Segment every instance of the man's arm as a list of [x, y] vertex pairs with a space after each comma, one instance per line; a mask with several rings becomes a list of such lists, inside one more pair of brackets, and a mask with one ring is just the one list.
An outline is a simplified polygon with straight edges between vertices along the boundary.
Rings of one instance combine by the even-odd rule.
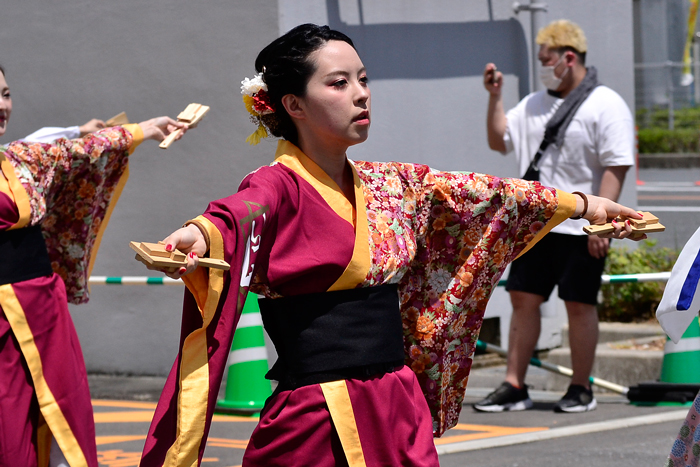
[[59, 138], [74, 139], [80, 137], [80, 128], [76, 125], [71, 127], [44, 127], [22, 138], [21, 141], [30, 142], [35, 142], [49, 144]]
[[612, 200], [617, 201], [622, 189], [626, 173], [630, 167], [628, 166], [611, 166], [605, 168], [602, 177], [598, 196], [604, 197]]
[[489, 94], [489, 100], [487, 114], [487, 135], [489, 147], [494, 150], [502, 152], [506, 151], [504, 140], [507, 122], [502, 100], [502, 93], [503, 77], [502, 73], [497, 71], [494, 64], [488, 63], [484, 71], [484, 85]]
[[[621, 192], [626, 172], [627, 172], [630, 166], [611, 166], [605, 168], [601, 180], [598, 196], [604, 197], [612, 200], [617, 201]], [[602, 258], [607, 254], [609, 247], [609, 240], [592, 235], [588, 237], [588, 248], [591, 255], [596, 258]]]

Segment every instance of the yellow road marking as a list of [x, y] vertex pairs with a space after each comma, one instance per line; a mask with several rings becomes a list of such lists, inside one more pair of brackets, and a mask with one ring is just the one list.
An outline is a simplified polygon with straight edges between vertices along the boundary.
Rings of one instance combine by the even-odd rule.
[[[94, 417], [95, 423], [126, 423], [151, 422], [154, 414], [153, 410], [143, 411], [120, 411], [98, 412], [94, 412]], [[215, 422], [257, 422], [259, 418], [257, 417], [248, 417], [228, 415], [214, 415], [212, 421]]]
[[259, 422], [259, 416], [253, 416], [249, 417], [245, 416], [225, 415], [217, 415], [215, 414], [212, 419], [212, 421], [217, 422]]
[[146, 422], [151, 422], [154, 412], [152, 411], [125, 411], [123, 412], [95, 412], [94, 417], [95, 423], [123, 423]]
[[111, 467], [138, 467], [141, 457], [141, 452], [125, 452], [122, 450], [110, 450], [108, 451], [98, 451], [98, 461], [101, 465], [105, 465]]
[[[121, 450], [110, 450], [108, 451], [98, 451], [98, 461], [101, 465], [105, 465], [111, 467], [138, 467], [141, 459], [141, 452], [125, 452]], [[215, 457], [207, 457], [202, 459], [202, 463], [207, 462], [219, 462], [220, 459]]]
[[110, 444], [133, 441], [142, 440], [146, 440], [146, 435], [116, 435], [112, 436], [96, 436], [96, 443], [99, 447], [99, 445]]
[[249, 440], [240, 440], [220, 438], [208, 438], [207, 446], [211, 446], [228, 448], [237, 449], [246, 449]]
[[[142, 402], [93, 400], [93, 407], [106, 407], [138, 409], [142, 410], [94, 412], [95, 423], [130, 423], [151, 422], [156, 404]], [[450, 432], [469, 432], [462, 434], [455, 434], [434, 440], [436, 445], [444, 445], [466, 441], [520, 434], [548, 430], [548, 427], [511, 427], [487, 425], [463, 424], [457, 424]], [[119, 450], [98, 451], [100, 465], [111, 467], [137, 467], [140, 460], [140, 453], [130, 453]], [[249, 440], [243, 440], [220, 438], [209, 438], [207, 444], [213, 447], [246, 450]], [[146, 435], [117, 435], [113, 436], [97, 436], [97, 445], [114, 444], [135, 441], [141, 441], [146, 439]], [[213, 422], [257, 422], [260, 417], [250, 417], [227, 415], [214, 415]], [[217, 462], [218, 458], [205, 458], [202, 462]]]
[[435, 445], [441, 445], [472, 440], [497, 437], [525, 433], [548, 430], [550, 428], [544, 427], [509, 427], [486, 425], [458, 424], [450, 431], [469, 431], [476, 432], [462, 435], [458, 435], [446, 436], [442, 438], [435, 439]]
[[93, 407], [106, 407], [129, 408], [134, 408], [149, 409], [154, 410], [157, 404], [150, 402], [121, 401], [115, 400], [92, 400]]

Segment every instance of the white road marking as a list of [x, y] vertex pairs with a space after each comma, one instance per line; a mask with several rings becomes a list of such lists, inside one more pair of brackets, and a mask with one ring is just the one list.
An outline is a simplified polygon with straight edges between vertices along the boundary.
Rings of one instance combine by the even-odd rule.
[[653, 213], [658, 212], [700, 212], [700, 206], [637, 206], [637, 210], [642, 211], [648, 211]]
[[633, 427], [684, 420], [689, 410], [685, 409], [648, 415], [611, 420], [551, 429], [550, 430], [519, 434], [447, 444], [436, 446], [439, 455], [450, 454], [534, 442], [584, 434], [600, 432]]
[[660, 186], [656, 185], [650, 186], [638, 186], [637, 189], [638, 192], [700, 192], [700, 186], [696, 186], [695, 184], [689, 185], [680, 184], [676, 184], [672, 186]]

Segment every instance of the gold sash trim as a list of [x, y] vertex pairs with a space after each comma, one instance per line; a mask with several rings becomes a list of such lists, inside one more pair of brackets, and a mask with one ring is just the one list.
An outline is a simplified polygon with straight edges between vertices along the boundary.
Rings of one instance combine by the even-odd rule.
[[[5, 313], [25, 359], [31, 374], [41, 413], [69, 464], [73, 467], [87, 467], [88, 463], [84, 455], [44, 376], [40, 354], [35, 342], [34, 337], [26, 319], [26, 315], [13, 289], [11, 284], [0, 285], [0, 305]], [[45, 446], [46, 432], [42, 429], [38, 435], [43, 435], [39, 441], [42, 460], [46, 460]]]
[[[180, 368], [180, 391], [178, 395], [177, 429], [175, 441], [166, 454], [164, 467], [197, 467], [199, 451], [204, 435], [210, 385], [209, 381], [208, 348], [206, 331], [217, 309], [224, 283], [224, 271], [212, 268], [208, 269], [208, 281], [202, 280], [201, 274], [205, 274], [204, 268], [198, 268], [194, 283], [187, 279], [186, 284], [195, 296], [203, 321], [202, 327], [189, 334], [183, 344]], [[224, 250], [222, 234], [206, 217], [201, 216], [196, 219], [206, 226], [210, 237], [210, 247], [209, 254], [211, 258], [224, 259]]]
[[329, 382], [320, 384], [322, 390], [329, 410], [332, 421], [338, 434], [349, 465], [349, 467], [366, 467], [366, 465], [352, 406], [346, 382], [345, 380]]

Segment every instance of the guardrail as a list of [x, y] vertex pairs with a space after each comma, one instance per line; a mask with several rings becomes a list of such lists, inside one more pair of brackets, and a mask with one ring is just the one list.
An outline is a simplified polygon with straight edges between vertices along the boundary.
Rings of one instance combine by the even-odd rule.
[[[131, 276], [91, 276], [89, 279], [89, 285], [184, 285], [182, 281], [165, 277]], [[616, 275], [602, 275], [602, 284], [641, 282], [665, 282], [669, 280], [671, 272], [663, 272], [661, 273], [649, 273]], [[505, 286], [507, 279], [501, 279], [497, 286]]]
[[173, 279], [164, 276], [160, 277], [136, 276], [91, 276], [87, 282], [91, 285], [169, 285], [184, 285], [183, 281], [178, 279]]

